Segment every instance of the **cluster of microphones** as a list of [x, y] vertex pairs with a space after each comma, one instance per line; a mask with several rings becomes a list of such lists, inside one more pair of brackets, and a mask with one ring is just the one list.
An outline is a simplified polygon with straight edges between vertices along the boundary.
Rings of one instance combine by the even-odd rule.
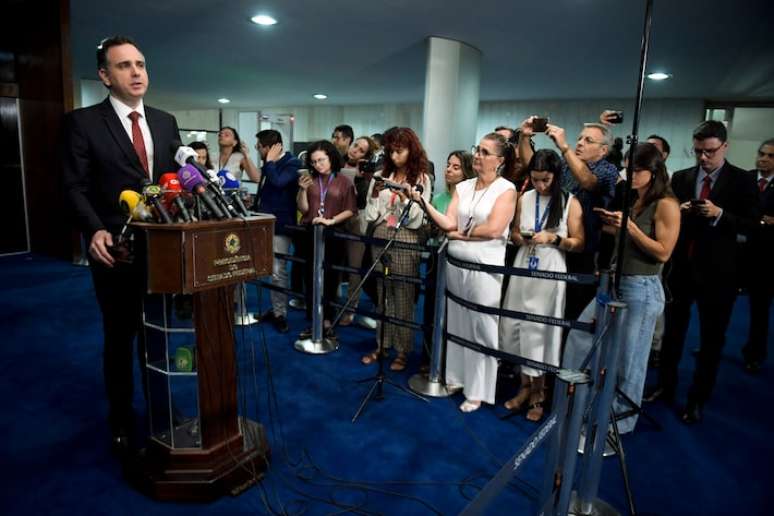
[[[140, 192], [126, 189], [120, 193], [119, 202], [128, 217], [127, 224], [132, 221], [154, 222], [166, 224], [207, 220], [220, 220], [245, 217], [250, 215], [242, 200], [242, 192], [239, 181], [227, 170], [218, 171], [206, 170], [196, 161], [196, 151], [175, 141], [170, 149], [175, 154], [175, 161], [182, 167], [176, 172], [166, 173], [160, 176], [158, 184], [145, 184]], [[122, 235], [127, 230], [125, 225]]]

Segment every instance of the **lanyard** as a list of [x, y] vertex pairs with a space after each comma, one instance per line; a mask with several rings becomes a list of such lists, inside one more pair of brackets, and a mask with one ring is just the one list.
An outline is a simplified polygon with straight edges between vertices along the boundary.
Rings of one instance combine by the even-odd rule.
[[319, 174], [317, 178], [318, 180], [318, 184], [320, 191], [320, 206], [318, 210], [318, 216], [324, 216], [325, 202], [326, 197], [330, 186], [330, 184], [333, 179], [333, 174], [329, 174], [327, 183], [324, 189], [323, 186], [322, 181]]
[[535, 215], [535, 221], [534, 230], [536, 233], [541, 231], [543, 226], [545, 222], [550, 209], [551, 203], [550, 199], [543, 213], [542, 218], [540, 216], [540, 195], [536, 192]]

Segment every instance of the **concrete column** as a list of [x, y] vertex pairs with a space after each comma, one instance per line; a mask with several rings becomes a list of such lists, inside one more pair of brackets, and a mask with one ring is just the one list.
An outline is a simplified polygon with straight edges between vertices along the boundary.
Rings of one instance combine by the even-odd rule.
[[462, 42], [436, 37], [429, 37], [424, 100], [422, 141], [430, 160], [434, 162], [436, 175], [435, 192], [441, 192], [445, 187], [444, 172], [448, 153], [457, 149], [468, 149], [475, 144], [479, 103], [481, 51]]

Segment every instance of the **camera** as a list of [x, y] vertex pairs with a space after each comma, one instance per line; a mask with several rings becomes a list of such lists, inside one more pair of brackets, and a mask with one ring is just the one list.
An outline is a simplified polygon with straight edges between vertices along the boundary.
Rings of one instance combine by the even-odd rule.
[[547, 130], [547, 126], [549, 119], [546, 117], [537, 117], [532, 120], [531, 125], [534, 132], [544, 132]]
[[358, 164], [358, 169], [360, 173], [365, 174], [373, 174], [376, 170], [376, 162], [372, 161], [359, 161]]
[[607, 122], [611, 124], [621, 124], [623, 121], [623, 111], [611, 111], [611, 112], [606, 118]]

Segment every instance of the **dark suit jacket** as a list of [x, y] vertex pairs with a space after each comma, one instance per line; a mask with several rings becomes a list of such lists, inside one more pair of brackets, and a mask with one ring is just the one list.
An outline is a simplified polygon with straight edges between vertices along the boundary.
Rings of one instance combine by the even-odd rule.
[[[124, 190], [140, 191], [147, 177], [129, 137], [107, 97], [101, 104], [76, 110], [65, 115], [62, 145], [63, 179], [65, 192], [79, 224], [88, 241], [97, 230], [104, 229], [114, 233], [119, 231], [126, 219], [119, 205], [119, 195]], [[154, 146], [153, 174], [155, 182], [162, 173], [179, 170], [170, 147], [172, 142], [180, 139], [176, 120], [172, 115], [145, 105], [144, 109]]]
[[[749, 243], [750, 257], [757, 265], [767, 267], [772, 257], [772, 249], [774, 249], [774, 225], [767, 225], [755, 224], [754, 228], [748, 240]], [[758, 195], [761, 212], [761, 215], [765, 215], [774, 216], [774, 181], [770, 181], [762, 193], [758, 188]], [[757, 187], [758, 175], [758, 170], [752, 170], [745, 173], [749, 178]], [[771, 276], [769, 273], [764, 276]]]
[[[712, 225], [713, 219], [696, 215], [689, 211], [682, 211], [680, 235], [672, 259], [675, 268], [673, 276], [690, 270], [699, 275], [697, 277], [713, 284], [736, 285], [736, 275], [738, 247], [736, 241], [736, 234], [750, 234], [759, 219], [758, 195], [757, 186], [746, 172], [726, 162], [720, 171], [709, 197], [710, 201], [723, 209], [723, 213], [717, 225]], [[670, 185], [681, 204], [696, 197], [695, 189], [699, 167], [674, 172]], [[692, 256], [688, 256], [690, 247], [694, 248]]]

